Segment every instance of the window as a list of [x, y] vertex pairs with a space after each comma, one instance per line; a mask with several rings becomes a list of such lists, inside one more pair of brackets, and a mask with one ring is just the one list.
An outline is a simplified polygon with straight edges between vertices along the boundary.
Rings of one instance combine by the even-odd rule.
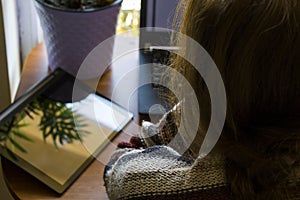
[[[1, 8], [1, 19], [3, 23], [1, 29], [5, 31], [1, 31], [3, 35], [2, 36], [3, 40], [2, 41], [1, 48], [3, 48], [1, 54], [3, 60], [2, 67], [1, 75], [0, 79], [6, 82], [1, 84], [2, 86], [8, 85], [8, 89], [5, 89], [5, 91], [0, 91], [1, 95], [5, 95], [10, 100], [9, 104], [13, 100], [17, 90], [20, 78], [20, 54], [19, 41], [18, 28], [17, 9], [17, 5], [15, 0], [6, 1], [2, 0], [0, 10]], [[6, 87], [3, 87], [2, 90]], [[4, 101], [4, 96], [3, 99]]]
[[138, 34], [138, 30], [140, 26], [140, 14], [141, 4], [141, 0], [123, 0], [122, 6], [121, 9], [119, 16], [119, 19], [117, 29], [117, 33], [132, 30], [135, 35], [137, 36]]

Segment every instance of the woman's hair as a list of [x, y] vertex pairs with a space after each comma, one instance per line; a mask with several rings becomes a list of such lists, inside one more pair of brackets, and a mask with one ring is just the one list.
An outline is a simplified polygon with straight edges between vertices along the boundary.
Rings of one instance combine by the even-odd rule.
[[[204, 47], [217, 65], [224, 82], [227, 98], [227, 111], [225, 125], [217, 147], [218, 152], [225, 155], [227, 166], [227, 179], [234, 198], [239, 199], [285, 199], [289, 197], [287, 188], [288, 182], [287, 178], [299, 166], [300, 140], [300, 26], [300, 2], [295, 0], [182, 0], [179, 9], [183, 10], [180, 26], [180, 32], [194, 39]], [[190, 82], [196, 92], [201, 108], [207, 108], [210, 102], [208, 91], [204, 82], [201, 77], [189, 63], [180, 57], [176, 57], [173, 64], [174, 68], [182, 73]], [[202, 130], [206, 130], [211, 115], [201, 113]], [[201, 142], [196, 139], [193, 144], [199, 148]]]

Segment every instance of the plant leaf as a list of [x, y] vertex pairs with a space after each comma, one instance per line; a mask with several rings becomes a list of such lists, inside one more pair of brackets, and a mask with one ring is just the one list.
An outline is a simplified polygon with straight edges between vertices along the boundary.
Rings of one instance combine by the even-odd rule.
[[34, 142], [33, 140], [25, 135], [20, 133], [21, 132], [16, 131], [12, 131], [13, 134], [18, 137], [27, 141]]
[[17, 161], [18, 159], [15, 154], [15, 153], [10, 150], [10, 149], [5, 146], [3, 147], [4, 149], [7, 153], [13, 160]]
[[28, 152], [20, 145], [14, 140], [10, 137], [9, 138], [10, 143], [11, 142], [13, 146], [20, 150], [21, 152], [26, 153]]

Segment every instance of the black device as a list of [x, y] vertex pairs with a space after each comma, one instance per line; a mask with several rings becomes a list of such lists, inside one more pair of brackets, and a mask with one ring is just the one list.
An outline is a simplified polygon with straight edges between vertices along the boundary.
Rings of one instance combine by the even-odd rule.
[[132, 119], [133, 115], [125, 109], [96, 93], [90, 88], [82, 82], [76, 80], [77, 92], [75, 97], [73, 94], [74, 83], [76, 79], [71, 75], [61, 69], [57, 69], [31, 88], [23, 95], [2, 112], [0, 114], [0, 151], [1, 155], [26, 171], [57, 192], [61, 193], [65, 191], [97, 155], [124, 126]]
[[[160, 74], [164, 72], [158, 68], [162, 65], [168, 65], [170, 48], [172, 50], [177, 47], [170, 46], [170, 40], [172, 31], [166, 30], [172, 28], [173, 19], [175, 14], [178, 1], [170, 0], [158, 1], [160, 0], [141, 0], [141, 25], [139, 45], [140, 45], [139, 60], [140, 65], [139, 72], [139, 80], [140, 82], [138, 90], [138, 108], [140, 114], [149, 114], [149, 111], [153, 105], [164, 105], [164, 103], [158, 94], [158, 85], [151, 82], [159, 82]], [[150, 114], [162, 115], [158, 109], [155, 113]], [[150, 84], [141, 84], [149, 81]]]

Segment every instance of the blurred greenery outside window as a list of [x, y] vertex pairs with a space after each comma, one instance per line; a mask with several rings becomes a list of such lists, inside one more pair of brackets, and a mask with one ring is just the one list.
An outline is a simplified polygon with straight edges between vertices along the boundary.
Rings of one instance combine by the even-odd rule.
[[117, 34], [120, 33], [128, 31], [132, 31], [130, 35], [133, 36], [138, 36], [139, 33], [138, 30], [140, 26], [140, 13], [141, 1], [139, 0], [123, 0], [123, 1], [119, 16], [117, 28], [116, 30]]

